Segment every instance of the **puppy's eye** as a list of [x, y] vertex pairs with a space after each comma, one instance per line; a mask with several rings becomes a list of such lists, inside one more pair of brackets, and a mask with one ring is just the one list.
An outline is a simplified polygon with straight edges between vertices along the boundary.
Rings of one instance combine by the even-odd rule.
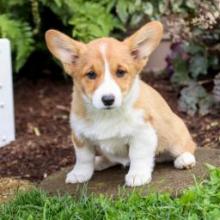
[[89, 79], [93, 80], [96, 79], [97, 75], [96, 72], [92, 71], [88, 72], [86, 75]]
[[116, 75], [118, 78], [122, 78], [126, 73], [126, 71], [124, 70], [119, 69], [116, 71]]

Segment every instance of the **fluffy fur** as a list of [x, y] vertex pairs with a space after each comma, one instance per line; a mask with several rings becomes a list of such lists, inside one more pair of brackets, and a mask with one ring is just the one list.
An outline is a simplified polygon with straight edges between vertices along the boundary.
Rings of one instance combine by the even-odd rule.
[[[74, 79], [73, 96], [71, 108], [70, 122], [72, 130], [72, 138], [76, 154], [76, 163], [72, 171], [67, 175], [66, 183], [74, 183], [87, 181], [92, 177], [94, 170], [102, 170], [115, 165], [119, 163], [129, 167], [129, 171], [125, 177], [126, 186], [139, 186], [150, 182], [156, 155], [162, 153], [169, 153], [174, 159], [174, 166], [179, 169], [190, 168], [195, 165], [195, 156], [194, 158], [195, 145], [183, 121], [175, 114], [172, 111], [166, 102], [157, 91], [139, 79], [139, 74], [147, 62], [149, 56], [159, 43], [162, 36], [163, 30], [162, 25], [158, 22], [150, 22], [130, 37], [122, 41], [110, 38], [104, 38], [98, 39], [86, 44], [76, 41], [57, 31], [53, 30], [49, 30], [46, 34], [46, 40], [48, 47], [52, 54], [62, 62], [65, 70]], [[102, 99], [107, 96], [112, 97], [112, 103], [107, 105]], [[99, 152], [99, 156], [96, 156], [96, 152]]]

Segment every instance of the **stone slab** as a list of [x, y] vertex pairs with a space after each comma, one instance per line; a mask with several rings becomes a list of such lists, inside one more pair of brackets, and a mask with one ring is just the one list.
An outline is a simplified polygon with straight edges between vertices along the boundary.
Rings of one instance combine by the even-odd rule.
[[[148, 185], [135, 188], [143, 192], [153, 191], [160, 192], [169, 192], [174, 195], [178, 194], [184, 189], [189, 186], [193, 185], [195, 178], [199, 181], [207, 177], [208, 172], [205, 164], [210, 164], [215, 166], [220, 167], [220, 150], [216, 149], [206, 148], [199, 148], [196, 152], [197, 164], [193, 169], [189, 170], [178, 170], [174, 168], [172, 163], [165, 163], [157, 164], [153, 173], [153, 177], [152, 182]], [[68, 193], [72, 195], [77, 195], [85, 187], [88, 193], [101, 193], [109, 195], [117, 195], [119, 188], [124, 186], [124, 177], [128, 169], [120, 166], [117, 166], [103, 171], [96, 171], [92, 179], [88, 183], [84, 184], [65, 184], [65, 177], [67, 173], [72, 167], [68, 167], [63, 169], [52, 175], [43, 180], [39, 186], [41, 189], [45, 190], [50, 193], [55, 194], [64, 194]], [[133, 188], [125, 187], [129, 190], [133, 190]]]

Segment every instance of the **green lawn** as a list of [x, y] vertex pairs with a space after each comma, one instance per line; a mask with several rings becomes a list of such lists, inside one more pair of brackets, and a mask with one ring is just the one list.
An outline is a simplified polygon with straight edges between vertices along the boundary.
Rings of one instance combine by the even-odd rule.
[[50, 196], [43, 192], [36, 190], [26, 193], [21, 193], [13, 200], [5, 204], [0, 205], [0, 220], [20, 219], [35, 220], [39, 219], [46, 220], [55, 220], [84, 219], [92, 220], [99, 219], [108, 219], [115, 220], [119, 219], [123, 220], [130, 219], [153, 219], [157, 220], [174, 219], [188, 219], [192, 220], [197, 219], [220, 220], [220, 168], [209, 167], [210, 172], [209, 179], [199, 184], [197, 183], [192, 187], [186, 190], [181, 196], [173, 198], [170, 194], [161, 194], [153, 193], [143, 196], [135, 192], [130, 193], [126, 195], [124, 191], [123, 195], [113, 198], [107, 197], [102, 195], [98, 196], [93, 195], [87, 196], [84, 194], [79, 198], [74, 198], [70, 196]]

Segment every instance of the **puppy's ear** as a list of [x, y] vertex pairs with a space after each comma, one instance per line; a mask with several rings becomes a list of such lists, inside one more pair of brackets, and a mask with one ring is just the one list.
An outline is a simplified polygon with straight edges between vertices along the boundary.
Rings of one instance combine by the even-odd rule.
[[163, 34], [163, 27], [161, 23], [157, 21], [152, 21], [154, 22], [150, 22], [145, 25], [135, 33], [123, 41], [129, 47], [131, 54], [135, 60], [136, 59], [139, 62], [144, 62], [145, 64], [149, 56], [159, 44]]
[[64, 70], [70, 75], [72, 75], [77, 64], [79, 58], [82, 52], [86, 49], [86, 45], [80, 42], [76, 41], [72, 39], [66, 35], [58, 31], [54, 30], [48, 30], [45, 35], [46, 43], [49, 50], [55, 57], [61, 61], [64, 67]]

